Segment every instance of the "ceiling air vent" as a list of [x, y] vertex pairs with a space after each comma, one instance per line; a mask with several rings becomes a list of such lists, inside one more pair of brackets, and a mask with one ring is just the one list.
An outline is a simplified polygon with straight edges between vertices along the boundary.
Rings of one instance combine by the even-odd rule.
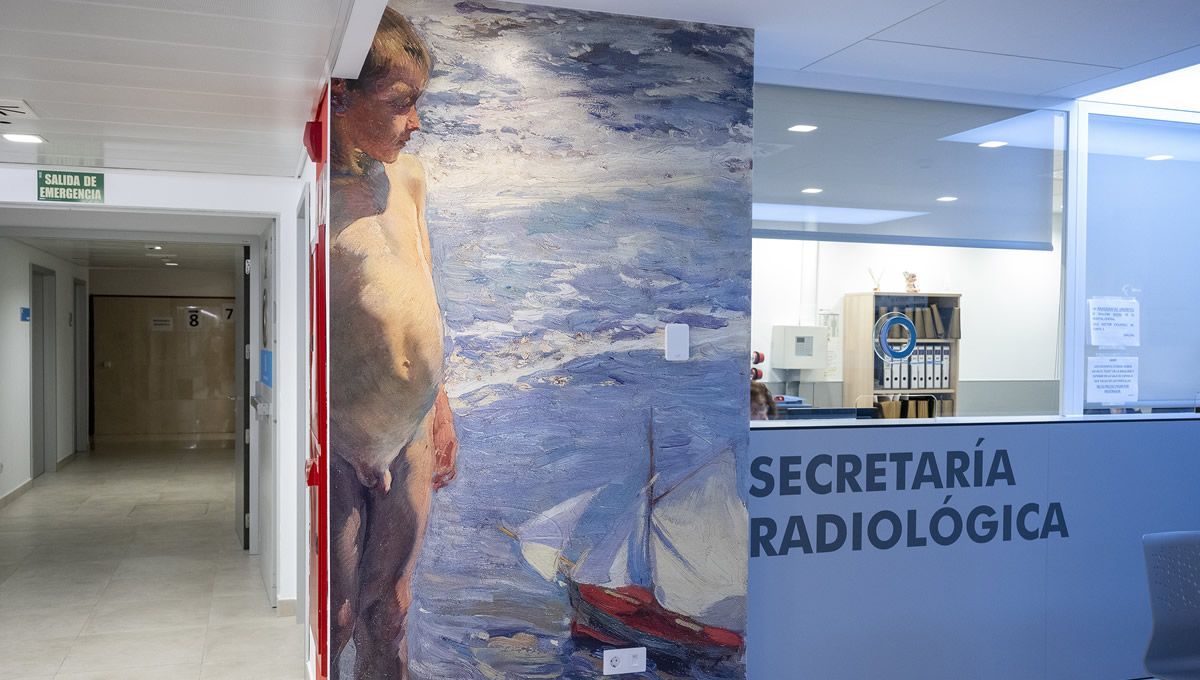
[[0, 125], [9, 125], [14, 122], [28, 120], [35, 120], [38, 118], [26, 101], [15, 99], [0, 99]]

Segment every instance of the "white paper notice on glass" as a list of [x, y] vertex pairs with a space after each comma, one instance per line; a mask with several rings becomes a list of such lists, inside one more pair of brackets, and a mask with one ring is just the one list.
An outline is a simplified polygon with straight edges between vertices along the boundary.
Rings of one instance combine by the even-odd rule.
[[1099, 297], [1088, 299], [1090, 334], [1090, 344], [1094, 346], [1107, 347], [1140, 347], [1140, 309], [1138, 300], [1131, 298], [1109, 298]]
[[1088, 378], [1086, 400], [1091, 403], [1108, 404], [1124, 404], [1133, 403], [1138, 400], [1138, 358], [1126, 356], [1100, 356], [1088, 358]]
[[840, 322], [840, 313], [829, 310], [820, 310], [818, 314], [819, 325], [824, 326], [827, 330], [826, 367], [818, 374], [817, 381], [839, 382], [843, 380], [842, 371], [842, 342]]

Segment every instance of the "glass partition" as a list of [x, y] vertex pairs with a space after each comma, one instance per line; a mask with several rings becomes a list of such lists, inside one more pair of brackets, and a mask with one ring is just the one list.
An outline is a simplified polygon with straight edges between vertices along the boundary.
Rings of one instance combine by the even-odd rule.
[[1062, 196], [1066, 114], [763, 85], [756, 92], [752, 338], [761, 383], [776, 400], [776, 418], [863, 418], [1038, 415], [1059, 413], [1061, 366]]
[[1035, 249], [1052, 248], [1052, 212], [1055, 207], [1055, 170], [1061, 170], [1065, 113], [1055, 111], [1027, 110], [777, 86], [756, 87], [754, 229], [757, 236], [862, 242]]
[[1200, 392], [1200, 354], [1195, 347], [1200, 324], [1194, 309], [1197, 289], [1195, 274], [1200, 250], [1200, 125], [1194, 123], [1094, 114], [1088, 117], [1087, 140], [1085, 301], [1083, 396], [1085, 413], [1135, 412], [1195, 410]]

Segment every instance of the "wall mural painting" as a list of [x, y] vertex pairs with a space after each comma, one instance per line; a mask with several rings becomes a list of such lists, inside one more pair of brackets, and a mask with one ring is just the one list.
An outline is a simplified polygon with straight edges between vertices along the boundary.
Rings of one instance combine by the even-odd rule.
[[[334, 678], [509, 679], [602, 677], [603, 646], [646, 646], [649, 678], [744, 678], [747, 529], [739, 460], [746, 449], [752, 76], [752, 35], [748, 30], [491, 2], [414, 0], [389, 7], [360, 78], [332, 85], [331, 262], [332, 646]], [[672, 321], [692, 325], [692, 359], [665, 363], [661, 328]]]

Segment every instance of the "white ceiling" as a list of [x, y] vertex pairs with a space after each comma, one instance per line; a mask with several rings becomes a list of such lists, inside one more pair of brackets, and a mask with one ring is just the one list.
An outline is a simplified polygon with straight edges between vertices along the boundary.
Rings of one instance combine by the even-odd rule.
[[[3, 131], [42, 134], [49, 142], [34, 146], [0, 141], [0, 162], [295, 176], [303, 157], [302, 128], [312, 114], [323, 75], [341, 46], [351, 11], [376, 12], [380, 0], [4, 0], [0, 34], [0, 99], [27, 100], [39, 119], [2, 126]], [[1200, 0], [779, 0], [552, 0], [538, 4], [755, 27], [757, 82], [1033, 107], [1050, 98], [1074, 98], [1200, 62]]]
[[295, 176], [303, 159], [302, 125], [312, 117], [330, 53], [335, 51], [351, 0], [4, 0], [0, 23], [0, 99], [27, 100], [38, 120], [0, 125], [1, 131], [42, 134], [48, 142], [37, 146], [0, 141], [0, 162]]
[[[54, 238], [23, 237], [15, 239], [29, 246], [81, 266], [96, 269], [141, 269], [182, 271], [187, 270], [221, 271], [234, 272], [242, 259], [242, 247], [233, 245], [177, 243], [158, 241], [75, 240]], [[165, 261], [178, 262], [178, 267], [166, 267]], [[161, 246], [162, 250], [153, 250], [152, 246]]]
[[1000, 93], [1025, 97], [1073, 98], [1200, 62], [1200, 1], [1191, 0], [744, 0], [553, 0], [539, 4], [751, 27], [756, 29], [756, 82], [853, 90], [1002, 103], [1004, 98], [989, 98], [979, 93]]

